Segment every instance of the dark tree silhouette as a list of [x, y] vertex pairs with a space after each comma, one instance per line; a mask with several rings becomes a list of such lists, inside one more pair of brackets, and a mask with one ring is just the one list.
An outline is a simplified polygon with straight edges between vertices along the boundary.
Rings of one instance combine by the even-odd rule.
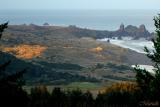
[[6, 29], [8, 26], [8, 21], [7, 23], [1, 24], [0, 27], [0, 40], [2, 36], [2, 34], [5, 28]]
[[70, 104], [67, 102], [69, 101], [67, 97], [66, 93], [65, 93], [59, 88], [54, 88], [54, 90], [52, 92], [50, 100], [50, 106], [60, 107], [64, 107]]
[[31, 94], [30, 95], [31, 99], [30, 106], [28, 107], [49, 107], [49, 100], [50, 96], [49, 92], [48, 92], [46, 87], [44, 86], [40, 86], [38, 87], [32, 88], [31, 90]]
[[[0, 66], [0, 99], [1, 99], [0, 101], [1, 107], [2, 105], [6, 107], [10, 105], [17, 107], [27, 107], [28, 105], [28, 101], [27, 103], [28, 99], [27, 94], [24, 90], [23, 92], [22, 86], [24, 85], [24, 81], [22, 79], [23, 73], [24, 75], [25, 70], [23, 70], [19, 72], [17, 72], [13, 74], [9, 74], [6, 72], [6, 68], [11, 64], [11, 60], [10, 60], [6, 62], [5, 62], [1, 65]], [[0, 27], [0, 39], [2, 36], [2, 34], [4, 30], [8, 27], [8, 21], [7, 23], [1, 24]]]

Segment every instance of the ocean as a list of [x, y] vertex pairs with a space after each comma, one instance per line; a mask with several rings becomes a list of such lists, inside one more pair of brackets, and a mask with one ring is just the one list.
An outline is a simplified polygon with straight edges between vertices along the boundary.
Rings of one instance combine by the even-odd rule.
[[62, 26], [76, 25], [78, 27], [86, 28], [90, 29], [103, 30], [108, 30], [113, 31], [118, 29], [121, 23], [123, 23], [125, 26], [130, 25], [138, 26], [142, 24], [144, 24], [149, 31], [153, 32], [155, 29], [154, 24], [153, 17], [157, 15], [159, 11], [157, 10], [0, 10], [0, 23], [5, 23], [3, 22], [9, 21], [9, 24], [13, 25], [25, 24], [29, 24], [34, 23], [32, 24], [42, 25], [47, 22], [48, 23], [51, 25]]

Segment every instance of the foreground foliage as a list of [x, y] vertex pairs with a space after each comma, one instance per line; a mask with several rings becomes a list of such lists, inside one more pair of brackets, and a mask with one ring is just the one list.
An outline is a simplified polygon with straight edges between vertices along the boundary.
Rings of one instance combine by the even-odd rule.
[[152, 40], [154, 46], [154, 50], [152, 51], [150, 51], [146, 46], [144, 50], [145, 51], [148, 58], [150, 58], [154, 65], [154, 70], [153, 68], [154, 73], [152, 73], [148, 71], [145, 69], [141, 69], [137, 66], [135, 69], [137, 74], [136, 73], [137, 82], [139, 86], [142, 90], [142, 99], [145, 101], [155, 101], [159, 102], [160, 105], [160, 96], [159, 98], [160, 94], [160, 15], [159, 15], [154, 18], [156, 30], [156, 37], [153, 39]]

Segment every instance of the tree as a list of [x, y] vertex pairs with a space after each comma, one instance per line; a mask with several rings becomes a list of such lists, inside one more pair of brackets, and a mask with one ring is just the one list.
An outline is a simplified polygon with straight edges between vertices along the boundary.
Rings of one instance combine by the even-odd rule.
[[33, 89], [32, 87], [30, 96], [31, 98], [30, 107], [49, 107], [49, 101], [50, 95], [46, 87], [44, 86], [39, 86], [34, 88]]
[[[24, 75], [25, 70], [19, 71], [21, 72], [17, 72], [14, 74], [9, 74], [6, 72], [6, 68], [11, 64], [11, 60], [10, 60], [6, 62], [5, 62], [1, 65], [0, 66], [0, 92], [1, 106], [6, 106], [6, 107], [10, 105], [18, 107], [27, 107], [27, 103], [28, 99], [27, 94], [24, 90], [23, 92], [22, 86], [24, 85], [24, 81], [22, 79], [23, 73]], [[7, 23], [1, 24], [0, 27], [0, 39], [1, 39], [3, 32], [8, 26], [8, 21]]]
[[154, 65], [154, 73], [155, 74], [151, 73], [145, 69], [142, 69], [138, 66], [135, 67], [136, 75], [137, 82], [142, 91], [142, 93], [143, 97], [144, 95], [143, 100], [150, 100], [159, 101], [160, 103], [160, 96], [159, 98], [160, 94], [160, 15], [159, 15], [155, 17], [154, 16], [154, 20], [156, 29], [156, 37], [153, 39], [152, 40], [154, 46], [154, 50], [150, 50], [146, 47], [144, 48], [144, 52], [145, 51], [148, 58], [150, 58]]
[[65, 92], [63, 91], [59, 88], [54, 88], [51, 94], [50, 102], [50, 106], [53, 107], [53, 106], [56, 107], [68, 107], [69, 103], [68, 105], [69, 101], [68, 98]]
[[7, 23], [1, 24], [0, 27], [0, 40], [2, 36], [2, 34], [5, 28], [6, 29], [8, 26], [8, 21]]

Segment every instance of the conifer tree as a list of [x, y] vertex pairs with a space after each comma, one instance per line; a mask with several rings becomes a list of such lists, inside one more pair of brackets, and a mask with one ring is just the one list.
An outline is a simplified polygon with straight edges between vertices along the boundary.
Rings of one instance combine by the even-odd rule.
[[154, 73], [152, 73], [146, 70], [147, 69], [142, 69], [138, 66], [135, 67], [136, 75], [137, 82], [139, 86], [142, 90], [143, 100], [149, 100], [160, 101], [160, 96], [159, 98], [160, 94], [160, 15], [156, 16], [155, 15], [154, 19], [156, 30], [156, 37], [153, 39], [152, 40], [154, 46], [154, 50], [150, 50], [146, 47], [144, 48], [144, 52], [145, 51], [148, 58], [152, 61], [154, 65], [154, 70], [153, 68]]

